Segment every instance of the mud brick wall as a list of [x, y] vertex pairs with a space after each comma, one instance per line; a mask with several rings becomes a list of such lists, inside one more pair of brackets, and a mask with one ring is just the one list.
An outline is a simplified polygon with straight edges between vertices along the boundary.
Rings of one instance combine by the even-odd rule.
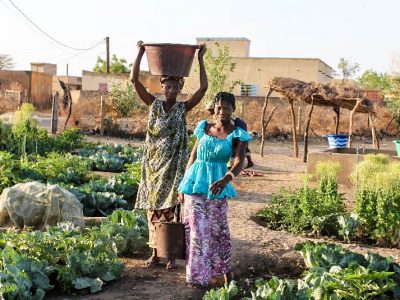
[[[98, 130], [100, 126], [100, 92], [81, 92], [78, 102], [73, 104], [72, 115], [69, 123], [69, 127], [76, 127], [85, 130]], [[111, 104], [109, 99], [105, 98], [105, 111], [106, 123], [112, 121], [113, 128], [127, 134], [138, 135], [144, 135], [146, 131], [148, 112], [136, 111], [130, 118], [118, 118], [116, 114], [112, 109]], [[247, 122], [249, 131], [261, 133], [261, 115], [264, 102], [264, 97], [236, 97], [236, 115], [243, 119]], [[267, 129], [268, 135], [291, 134], [291, 118], [288, 102], [284, 99], [274, 97], [269, 100], [267, 111], [268, 116], [274, 106], [277, 108], [273, 117]], [[315, 106], [310, 125], [310, 136], [315, 135], [323, 135], [334, 132], [335, 126], [335, 114], [331, 107], [325, 107]], [[188, 129], [192, 131], [200, 120], [205, 119], [213, 120], [205, 109], [202, 103], [190, 112], [187, 117]], [[296, 125], [298, 134], [303, 134], [304, 125], [311, 105], [295, 102], [294, 107], [296, 118]], [[360, 135], [370, 135], [368, 115], [356, 113], [354, 119], [354, 133]], [[383, 106], [383, 102], [377, 102], [377, 119], [375, 123], [378, 131], [384, 131], [391, 118], [391, 113], [386, 110]], [[340, 118], [340, 126], [339, 131], [345, 133], [349, 131], [349, 121], [350, 111], [342, 108]], [[394, 121], [388, 129], [389, 134], [396, 134], [397, 128]], [[184, 100], [186, 96], [183, 94], [179, 100]]]

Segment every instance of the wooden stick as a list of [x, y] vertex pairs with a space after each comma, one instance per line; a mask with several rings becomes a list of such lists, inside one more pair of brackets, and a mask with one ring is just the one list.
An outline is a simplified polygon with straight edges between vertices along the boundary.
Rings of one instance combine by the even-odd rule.
[[336, 106], [338, 107], [334, 107], [333, 109], [336, 114], [335, 134], [338, 134], [339, 130], [340, 116], [340, 106]]
[[368, 114], [369, 120], [371, 125], [371, 129], [373, 144], [374, 149], [380, 149], [380, 147], [379, 140], [377, 136], [377, 132], [375, 126], [372, 114]]
[[290, 108], [291, 115], [292, 121], [292, 131], [293, 139], [294, 153], [294, 157], [298, 158], [298, 146], [296, 134], [296, 118], [295, 116], [293, 104], [293, 100], [292, 99], [288, 99]]
[[348, 148], [351, 148], [352, 144], [352, 140], [353, 126], [353, 117], [356, 110], [362, 102], [363, 100], [363, 98], [358, 98], [356, 103], [352, 110], [351, 110], [350, 114], [349, 129], [349, 133]]
[[312, 94], [311, 97], [311, 107], [307, 118], [306, 123], [304, 134], [304, 149], [303, 158], [303, 162], [307, 162], [308, 146], [308, 135], [309, 127], [311, 119], [314, 106], [314, 95], [316, 94]]
[[262, 131], [261, 136], [260, 155], [262, 157], [263, 157], [264, 149], [265, 138], [266, 132], [265, 120], [264, 120], [270, 96], [273, 91], [274, 90], [270, 88], [270, 89], [268, 92], [266, 98], [265, 96], [264, 104], [262, 112], [261, 121], [261, 129]]

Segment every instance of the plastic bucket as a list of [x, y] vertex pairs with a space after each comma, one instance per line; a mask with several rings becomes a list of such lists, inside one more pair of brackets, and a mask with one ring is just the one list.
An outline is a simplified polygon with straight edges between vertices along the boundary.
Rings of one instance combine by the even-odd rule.
[[348, 141], [349, 139], [349, 135], [347, 134], [329, 134], [331, 135], [327, 135], [329, 146], [331, 148], [347, 148]]
[[172, 222], [154, 222], [155, 228], [155, 241], [157, 252], [157, 256], [164, 258], [181, 259], [185, 260], [185, 231], [184, 224], [179, 222], [178, 223]]
[[400, 157], [400, 140], [394, 140], [396, 141], [392, 141], [395, 143], [397, 154], [398, 157]]
[[149, 68], [152, 75], [164, 75], [182, 77], [188, 77], [189, 75], [195, 53], [195, 52], [200, 46], [196, 45], [174, 44], [161, 43], [159, 44], [144, 44], [146, 52]]

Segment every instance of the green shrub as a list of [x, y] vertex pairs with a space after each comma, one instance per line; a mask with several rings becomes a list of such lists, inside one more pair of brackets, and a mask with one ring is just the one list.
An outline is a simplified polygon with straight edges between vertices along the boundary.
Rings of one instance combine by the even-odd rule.
[[52, 149], [52, 151], [65, 153], [66, 152], [71, 152], [88, 144], [84, 142], [84, 137], [81, 133], [80, 134], [78, 129], [67, 129], [60, 134], [54, 137], [54, 145]]
[[388, 245], [397, 245], [400, 241], [400, 163], [396, 162], [390, 162], [388, 157], [382, 154], [375, 155], [371, 154], [365, 156], [365, 160], [358, 165], [352, 175], [353, 180], [356, 185], [356, 206], [355, 210], [360, 220], [361, 235], [365, 237], [375, 239], [379, 244]]
[[309, 233], [318, 235], [322, 234], [327, 235], [337, 235], [339, 226], [336, 218], [344, 212], [343, 195], [338, 193], [337, 174], [340, 168], [337, 163], [327, 162], [318, 162], [316, 175], [318, 180], [318, 187], [314, 189], [310, 187], [306, 179], [304, 186], [296, 190], [281, 189], [278, 194], [273, 197], [272, 204], [258, 213], [257, 216], [264, 220], [268, 228], [285, 230], [295, 233]]
[[111, 83], [110, 95], [112, 105], [115, 110], [120, 117], [129, 117], [132, 113], [134, 109], [138, 109], [142, 111], [144, 110], [145, 106], [137, 96], [132, 84], [128, 80], [123, 84], [116, 82]]

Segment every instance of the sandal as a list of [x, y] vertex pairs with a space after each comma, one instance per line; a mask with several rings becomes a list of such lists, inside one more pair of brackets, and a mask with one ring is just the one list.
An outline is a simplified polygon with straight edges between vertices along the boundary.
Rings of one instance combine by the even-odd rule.
[[166, 265], [166, 269], [169, 270], [173, 270], [177, 269], [177, 267], [175, 259], [172, 259], [168, 261]]

